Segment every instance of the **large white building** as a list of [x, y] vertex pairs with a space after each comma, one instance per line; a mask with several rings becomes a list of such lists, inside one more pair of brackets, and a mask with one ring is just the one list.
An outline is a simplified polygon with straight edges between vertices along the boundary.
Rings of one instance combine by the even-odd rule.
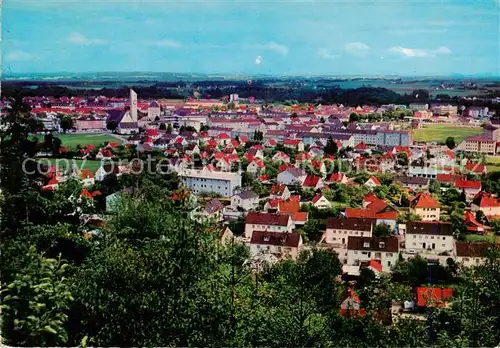
[[227, 172], [212, 171], [205, 169], [197, 170], [199, 169], [186, 169], [182, 168], [178, 173], [182, 180], [184, 185], [191, 190], [195, 195], [204, 192], [217, 193], [225, 197], [230, 197], [234, 195], [234, 191], [236, 187], [241, 187], [241, 176], [239, 173]]
[[413, 251], [417, 253], [438, 253], [447, 252], [451, 255], [454, 250], [454, 241], [452, 225], [448, 222], [428, 221], [416, 221], [412, 222], [408, 222], [406, 226], [405, 243], [405, 247], [407, 251]]
[[399, 241], [397, 237], [383, 237], [379, 238], [373, 237], [361, 237], [351, 236], [348, 238], [347, 265], [352, 266], [360, 266], [361, 263], [367, 263], [371, 260], [377, 260], [382, 266], [382, 270], [385, 272], [390, 272], [392, 267], [394, 266], [398, 259], [399, 255]]

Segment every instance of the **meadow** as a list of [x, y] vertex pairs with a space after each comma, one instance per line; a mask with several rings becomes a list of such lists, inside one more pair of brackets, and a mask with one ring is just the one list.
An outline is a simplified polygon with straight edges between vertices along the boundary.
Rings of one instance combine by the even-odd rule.
[[76, 168], [80, 170], [87, 169], [94, 173], [100, 168], [102, 163], [106, 163], [110, 161], [104, 161], [102, 162], [99, 160], [63, 159], [46, 158], [42, 158], [38, 160], [41, 164], [48, 165], [57, 165], [60, 169], [64, 170], [68, 169], [68, 165], [70, 167], [76, 166]]
[[496, 171], [500, 171], [500, 156], [488, 156], [486, 159], [486, 164], [488, 172], [489, 173]]
[[[93, 134], [89, 133], [69, 133], [67, 134], [58, 134], [54, 136], [58, 137], [62, 142], [62, 146], [67, 147], [70, 149], [76, 149], [77, 145], [85, 146], [91, 144], [97, 146], [108, 143], [108, 142], [123, 143], [121, 140], [108, 134], [97, 133]], [[30, 137], [38, 137], [39, 141], [43, 141], [44, 135], [33, 135]]]
[[447, 137], [454, 137], [455, 141], [457, 145], [461, 143], [466, 137], [476, 135], [481, 135], [483, 132], [482, 128], [478, 127], [464, 127], [456, 126], [449, 124], [430, 124], [428, 125], [423, 125], [422, 129], [413, 130], [413, 137], [414, 141], [419, 142], [431, 142], [444, 143]]

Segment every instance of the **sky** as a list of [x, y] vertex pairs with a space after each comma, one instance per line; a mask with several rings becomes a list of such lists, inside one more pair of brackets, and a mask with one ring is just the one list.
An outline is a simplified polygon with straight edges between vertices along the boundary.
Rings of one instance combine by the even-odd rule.
[[500, 0], [434, 0], [420, 1], [406, 0], [258, 1], [242, 0], [238, 1], [100, 0], [4, 0], [2, 11], [2, 73], [99, 72], [113, 71], [291, 75], [394, 75], [412, 76], [461, 74], [468, 75], [487, 74], [500, 77]]

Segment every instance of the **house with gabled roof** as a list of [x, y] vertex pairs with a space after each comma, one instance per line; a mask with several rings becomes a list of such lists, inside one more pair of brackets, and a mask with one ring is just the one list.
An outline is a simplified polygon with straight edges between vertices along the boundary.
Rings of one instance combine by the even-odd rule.
[[474, 197], [472, 201], [471, 208], [474, 212], [475, 211], [479, 210], [483, 212], [486, 217], [495, 217], [500, 218], [500, 199], [494, 197], [490, 194], [483, 191], [481, 191]]
[[315, 207], [319, 209], [327, 209], [331, 208], [331, 204], [329, 200], [321, 193], [318, 193], [312, 198], [310, 203]]
[[325, 181], [328, 183], [333, 183], [346, 184], [348, 180], [347, 176], [344, 174], [339, 172], [337, 173], [332, 173], [330, 177]]
[[299, 152], [304, 151], [304, 143], [299, 139], [286, 139], [283, 141], [283, 145], [288, 148], [290, 148], [297, 149]]
[[257, 208], [259, 203], [259, 195], [252, 191], [248, 190], [234, 195], [231, 198], [231, 208], [234, 210], [241, 209], [245, 211], [252, 210]]
[[290, 157], [285, 153], [281, 151], [278, 151], [272, 158], [273, 161], [280, 161], [285, 163], [289, 163], [290, 161]]
[[465, 192], [466, 200], [470, 202], [481, 190], [481, 181], [477, 180], [463, 180], [459, 179], [455, 181], [454, 186], [458, 191], [462, 190]]
[[292, 233], [294, 225], [292, 220], [290, 216], [286, 214], [273, 213], [257, 212], [249, 212], [247, 216], [245, 227], [245, 238], [251, 238], [254, 231], [278, 232], [281, 233]]
[[291, 194], [287, 186], [282, 184], [275, 184], [277, 185], [273, 185], [271, 189], [270, 198], [279, 198], [285, 200], [289, 199]]
[[380, 181], [377, 177], [373, 176], [372, 176], [363, 184], [371, 190], [379, 186], [381, 186], [381, 182]]
[[438, 201], [433, 198], [429, 193], [419, 192], [410, 203], [410, 212], [419, 216], [420, 216], [423, 221], [439, 221], [440, 217], [440, 205]]
[[464, 211], [464, 221], [467, 231], [471, 233], [478, 234], [484, 234], [486, 230], [489, 230], [489, 227], [484, 225], [476, 220], [474, 213], [470, 212], [472, 211]]
[[250, 251], [254, 259], [265, 260], [272, 263], [280, 260], [287, 259], [296, 260], [299, 254], [302, 244], [302, 236], [298, 233], [285, 233], [265, 231], [254, 231], [250, 240]]
[[265, 169], [265, 165], [263, 161], [259, 159], [255, 159], [250, 163], [248, 164], [247, 169], [248, 172], [255, 174], [263, 172]]
[[411, 221], [406, 224], [405, 243], [405, 248], [408, 250], [413, 250], [420, 253], [429, 252], [439, 253], [446, 252], [451, 253], [454, 248], [454, 241], [452, 224], [450, 222], [428, 221]]
[[396, 264], [399, 256], [399, 241], [397, 237], [372, 237], [350, 236], [349, 235], [347, 245], [347, 264], [351, 266], [358, 266], [362, 263], [369, 263], [371, 259], [378, 261], [382, 266], [382, 270], [385, 272], [391, 272], [391, 268]]
[[304, 179], [301, 185], [302, 187], [303, 188], [307, 188], [315, 190], [315, 191], [324, 187], [324, 184], [320, 176], [307, 175]]
[[483, 264], [487, 259], [487, 253], [490, 248], [499, 248], [498, 244], [495, 246], [487, 242], [461, 242], [455, 241], [455, 252], [454, 254], [456, 262], [463, 265], [467, 267], [475, 266]]
[[377, 224], [387, 224], [394, 230], [396, 226], [397, 218], [397, 210], [383, 200], [376, 197], [373, 193], [369, 193], [363, 200], [362, 204], [362, 208], [346, 208], [344, 213], [346, 217], [351, 218], [373, 219]]
[[304, 181], [305, 180], [307, 175], [305, 171], [302, 169], [294, 167], [291, 167], [287, 168], [278, 174], [277, 179], [278, 183], [286, 185], [301, 185]]

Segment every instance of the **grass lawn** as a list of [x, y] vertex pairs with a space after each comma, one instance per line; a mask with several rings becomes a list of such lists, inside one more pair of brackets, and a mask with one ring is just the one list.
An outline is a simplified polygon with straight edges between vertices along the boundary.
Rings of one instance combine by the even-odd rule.
[[[101, 165], [101, 160], [91, 160], [69, 159], [54, 159], [44, 158], [39, 160], [42, 164], [46, 164], [56, 165], [64, 169], [66, 169], [68, 165], [71, 166], [75, 164], [78, 169], [88, 169], [95, 173]], [[104, 161], [105, 163], [109, 161]]]
[[498, 239], [500, 239], [493, 234], [484, 235], [474, 234], [466, 234], [465, 237], [466, 241], [471, 242], [482, 242], [484, 241], [495, 242], [495, 239], [498, 243]]
[[487, 169], [489, 173], [496, 171], [500, 171], [500, 156], [488, 156], [486, 159], [487, 165]]
[[461, 143], [466, 137], [475, 135], [479, 135], [483, 133], [482, 128], [476, 127], [462, 127], [454, 126], [450, 124], [433, 124], [425, 125], [424, 123], [423, 128], [415, 130], [413, 132], [414, 141], [421, 142], [433, 142], [444, 143], [447, 137], [454, 137], [455, 141], [457, 145]]
[[[55, 135], [62, 140], [62, 146], [68, 147], [71, 149], [75, 149], [78, 144], [84, 146], [90, 144], [97, 146], [104, 144], [108, 142], [123, 143], [120, 139], [114, 137], [108, 134], [101, 134], [97, 133], [93, 134], [86, 134], [71, 133], [67, 134], [61, 134]], [[35, 135], [31, 137], [38, 137], [39, 141], [43, 141], [43, 135]]]

